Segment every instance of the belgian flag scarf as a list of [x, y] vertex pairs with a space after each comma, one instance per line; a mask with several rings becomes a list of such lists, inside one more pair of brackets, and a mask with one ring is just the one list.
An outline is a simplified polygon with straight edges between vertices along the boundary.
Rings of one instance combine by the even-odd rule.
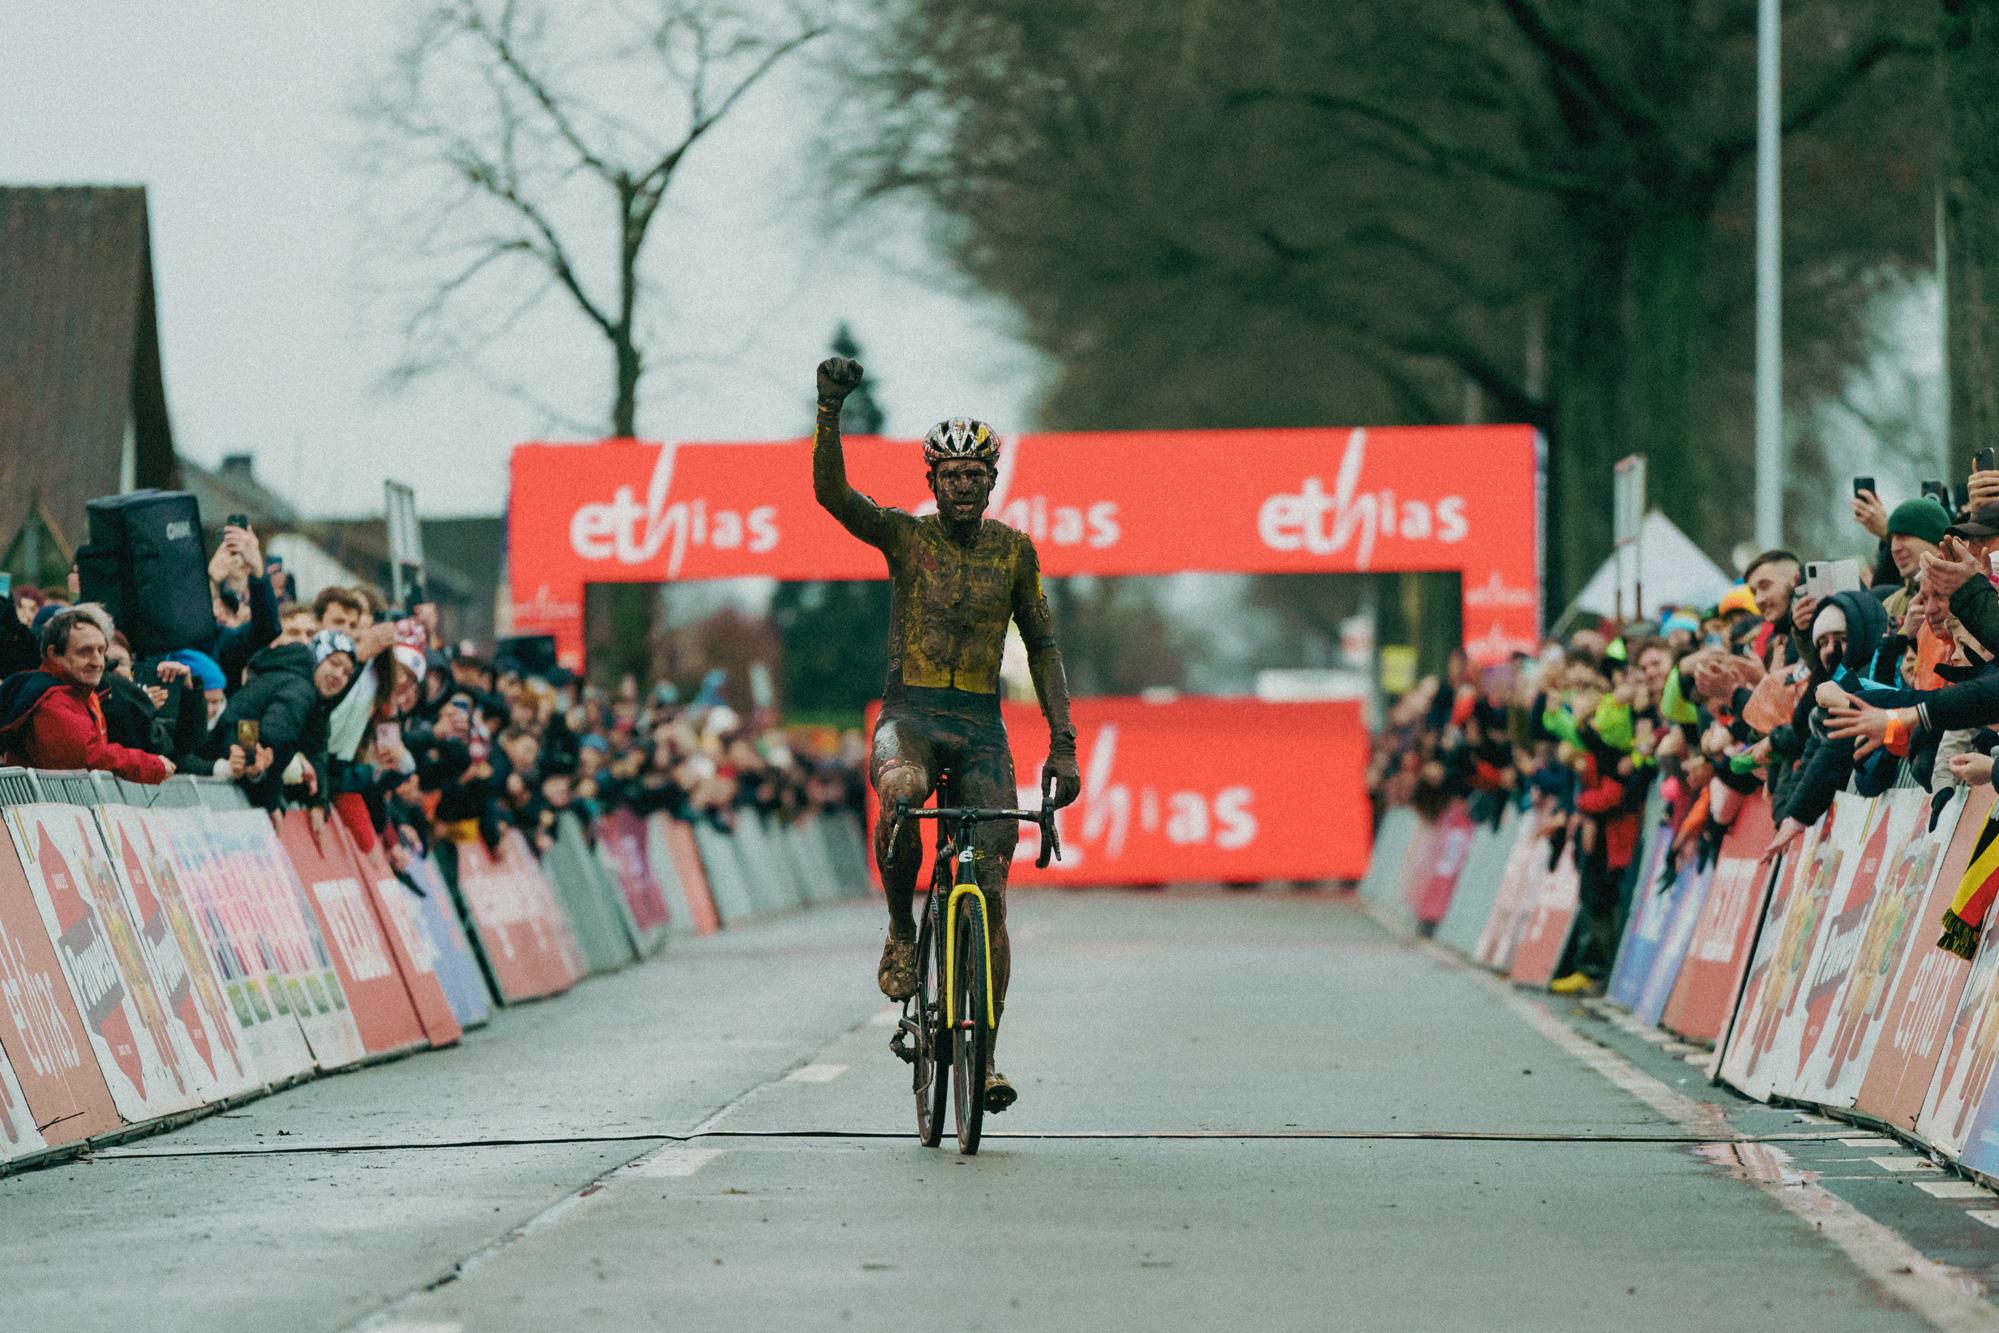
[[1959, 883], [1951, 905], [1942, 916], [1943, 931], [1937, 946], [1968, 960], [1975, 954], [1982, 925], [1995, 897], [1999, 895], [1999, 818], [1988, 818], [1978, 837], [1973, 856]]

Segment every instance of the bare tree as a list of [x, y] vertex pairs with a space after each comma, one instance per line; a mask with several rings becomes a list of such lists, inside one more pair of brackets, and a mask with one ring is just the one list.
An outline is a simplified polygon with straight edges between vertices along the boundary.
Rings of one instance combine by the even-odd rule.
[[649, 337], [640, 310], [648, 288], [642, 264], [654, 221], [688, 153], [771, 71], [824, 30], [799, 11], [788, 12], [779, 31], [762, 16], [719, 0], [651, 0], [555, 10], [541, 0], [438, 0], [414, 14], [390, 65], [367, 78], [352, 105], [363, 134], [362, 160], [376, 194], [397, 210], [392, 240], [416, 273], [395, 382], [452, 366], [496, 382], [485, 354], [554, 291], [605, 341], [614, 366], [608, 430], [621, 438], [637, 434], [638, 388], [647, 368]]

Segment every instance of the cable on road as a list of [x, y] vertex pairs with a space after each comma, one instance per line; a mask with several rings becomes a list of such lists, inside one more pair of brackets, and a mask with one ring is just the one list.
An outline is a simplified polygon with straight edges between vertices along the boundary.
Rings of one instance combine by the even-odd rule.
[[[1577, 1133], [1527, 1131], [1328, 1129], [1286, 1128], [1273, 1130], [1025, 1131], [989, 1131], [989, 1138], [1028, 1141], [1149, 1141], [1172, 1142], [1221, 1141], [1260, 1142], [1327, 1141], [1355, 1142], [1396, 1141], [1492, 1143], [1686, 1145], [1814, 1142], [1836, 1137], [1840, 1131], [1798, 1131], [1723, 1137], [1671, 1132]], [[682, 1144], [716, 1140], [815, 1140], [902, 1141], [912, 1139], [908, 1132], [838, 1129], [714, 1130], [680, 1134], [655, 1133], [481, 1138], [425, 1141], [274, 1144], [171, 1148], [115, 1147], [83, 1155], [82, 1161], [126, 1161], [179, 1158], [470, 1150], [487, 1148], [585, 1146], [600, 1144]]]

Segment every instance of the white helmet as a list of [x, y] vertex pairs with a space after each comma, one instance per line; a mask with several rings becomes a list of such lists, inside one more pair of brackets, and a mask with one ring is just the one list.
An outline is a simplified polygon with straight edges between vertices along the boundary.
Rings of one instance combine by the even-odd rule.
[[965, 458], [996, 464], [1000, 449], [1000, 437], [985, 422], [959, 417], [942, 422], [931, 429], [925, 437], [923, 448], [926, 463], [933, 466], [946, 459]]

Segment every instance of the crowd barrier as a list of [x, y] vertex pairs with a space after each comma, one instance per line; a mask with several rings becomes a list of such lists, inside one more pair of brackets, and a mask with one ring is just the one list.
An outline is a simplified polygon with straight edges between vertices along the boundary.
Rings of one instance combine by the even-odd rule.
[[867, 894], [869, 879], [857, 820], [827, 813], [787, 822], [739, 809], [732, 829], [619, 810], [587, 827], [573, 812], [560, 819], [553, 847], [538, 861], [521, 833], [509, 830], [498, 846], [444, 844], [398, 873], [380, 845], [362, 846], [341, 819], [317, 821], [296, 810], [275, 818], [246, 804], [238, 787], [212, 779], [178, 778], [147, 788], [104, 774], [0, 769], [0, 1172], [188, 1121], [317, 1075], [450, 1045], [505, 1006], [565, 992], [583, 979], [656, 954], [671, 935], [706, 934], [768, 913]]
[[[1629, 906], [1605, 1001], [1629, 1027], [1653, 1028], [1710, 1051], [1707, 1075], [1759, 1101], [1798, 1105], [1896, 1135], [1987, 1184], [1999, 1185], [1999, 942], [1986, 930], [1971, 961], [1938, 947], [1941, 920], [1993, 814], [1994, 791], [1981, 787], [1938, 795], [1908, 787], [1870, 798], [1843, 792], [1827, 816], [1781, 857], [1763, 859], [1775, 832], [1762, 794], [1748, 797], [1711, 855], [1691, 840], [1680, 846], [1654, 797], [1631, 874]], [[1561, 966], [1579, 921], [1579, 880], [1571, 846], [1555, 855], [1554, 822], [1510, 808], [1495, 822], [1475, 824], [1463, 804], [1454, 804], [1433, 820], [1402, 807], [1384, 812], [1360, 895], [1370, 912], [1392, 930], [1424, 935], [1520, 985], [1545, 986]]]

